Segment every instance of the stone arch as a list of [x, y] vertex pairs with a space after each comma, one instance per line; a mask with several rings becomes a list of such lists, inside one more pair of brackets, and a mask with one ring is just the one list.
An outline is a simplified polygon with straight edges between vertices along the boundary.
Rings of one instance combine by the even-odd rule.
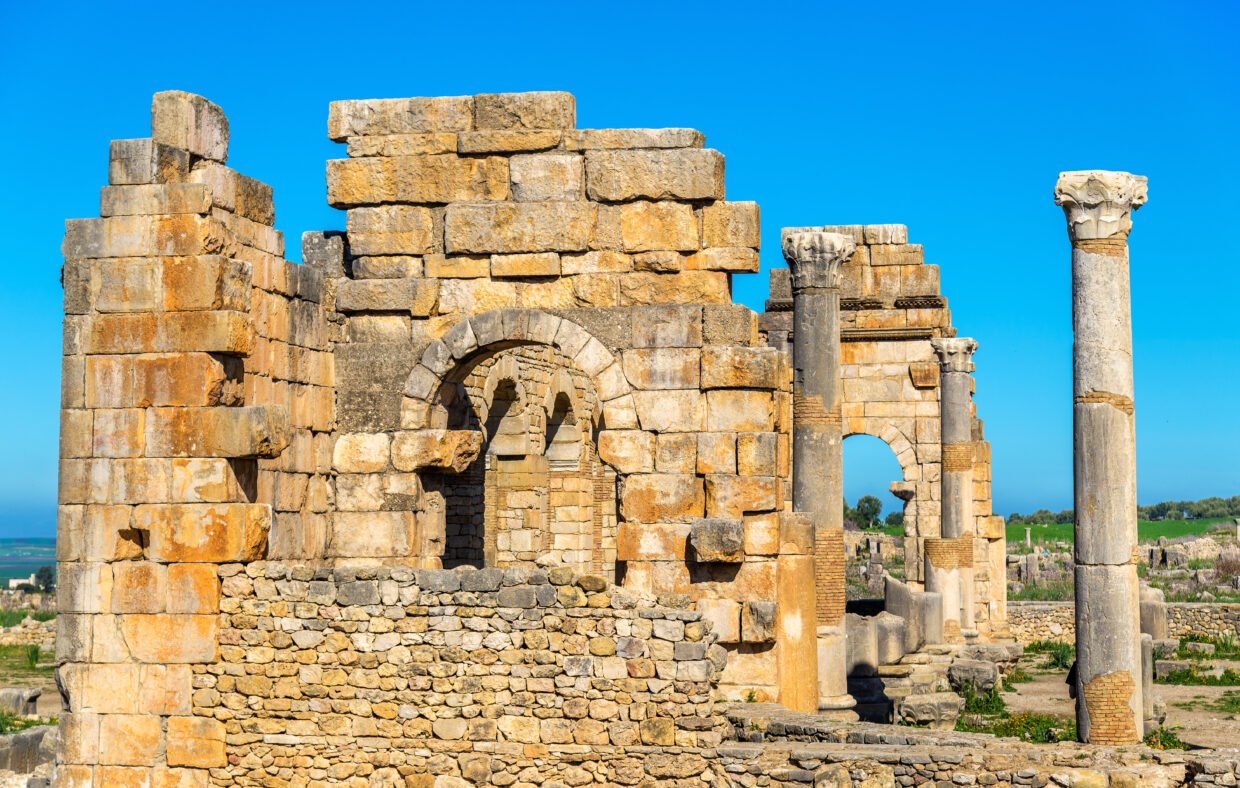
[[[445, 498], [445, 565], [531, 565], [544, 557], [600, 572], [614, 566], [618, 470], [598, 457], [596, 440], [608, 428], [635, 429], [638, 420], [632, 391], [617, 357], [595, 337], [572, 321], [538, 310], [502, 309], [463, 318], [425, 349], [406, 381], [401, 418], [403, 430], [451, 428], [482, 430], [485, 448], [464, 470], [453, 473], [431, 472], [423, 481]], [[497, 437], [507, 448], [494, 448]], [[500, 416], [501, 400], [508, 409]]]
[[447, 426], [448, 416], [443, 389], [453, 383], [479, 359], [506, 349], [523, 345], [547, 345], [567, 358], [590, 380], [599, 404], [590, 414], [577, 413], [578, 418], [587, 415], [595, 431], [611, 427], [628, 428], [637, 425], [637, 415], [631, 389], [619, 361], [604, 344], [578, 324], [550, 313], [532, 309], [499, 309], [463, 318], [441, 337], [428, 345], [406, 380], [401, 418], [403, 429], [421, 429]]

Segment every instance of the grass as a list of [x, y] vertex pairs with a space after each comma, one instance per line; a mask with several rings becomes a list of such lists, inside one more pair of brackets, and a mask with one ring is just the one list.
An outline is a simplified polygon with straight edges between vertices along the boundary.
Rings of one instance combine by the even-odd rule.
[[1049, 658], [1047, 663], [1048, 667], [1066, 670], [1070, 669], [1075, 659], [1075, 647], [1069, 643], [1054, 641], [1039, 640], [1028, 644], [1025, 650], [1032, 653], [1046, 653]]
[[987, 733], [1003, 737], [1014, 737], [1026, 742], [1041, 743], [1055, 743], [1065, 741], [1073, 741], [1077, 738], [1075, 719], [1040, 713], [1022, 713], [1010, 714], [1006, 713], [993, 718], [974, 718], [969, 722], [963, 716], [958, 720], [955, 731], [962, 732]]
[[1000, 715], [1006, 711], [1006, 705], [998, 688], [994, 687], [980, 693], [976, 690], [972, 683], [967, 683], [962, 686], [960, 693], [965, 699], [964, 713], [968, 714], [991, 715]]
[[[1219, 524], [1229, 522], [1231, 518], [1205, 518], [1194, 520], [1186, 520], [1138, 521], [1138, 537], [1140, 541], [1154, 541], [1163, 535], [1170, 539], [1183, 536], [1205, 534]], [[1074, 526], [1070, 523], [1057, 524], [1029, 525], [1033, 542], [1073, 542]], [[1009, 544], [1023, 544], [1025, 536], [1025, 524], [1008, 524], [1006, 528], [1006, 537]]]
[[[1177, 654], [1177, 659], [1200, 659], [1204, 660], [1217, 659], [1240, 659], [1240, 643], [1234, 635], [1228, 634], [1220, 637], [1215, 637], [1200, 635], [1188, 635], [1181, 639]], [[1196, 642], [1214, 645], [1215, 649], [1213, 654], [1203, 654], [1187, 650], [1185, 643]]]
[[1196, 696], [1193, 700], [1175, 703], [1175, 707], [1187, 710], [1204, 710], [1235, 714], [1240, 714], [1240, 691], [1234, 690], [1227, 690], [1218, 699], [1211, 701], [1203, 695]]
[[32, 617], [38, 621], [48, 621], [54, 619], [56, 615], [55, 611], [34, 611], [26, 609], [17, 609], [15, 610], [0, 610], [0, 627], [10, 627], [20, 625], [23, 620], [28, 617]]
[[1174, 729], [1159, 726], [1144, 737], [1144, 743], [1151, 748], [1159, 750], [1180, 749], [1186, 749], [1186, 745], [1178, 736]]
[[38, 677], [50, 676], [55, 668], [50, 664], [44, 667], [40, 667], [40, 648], [36, 645], [10, 645], [0, 647], [0, 674], [5, 676]]
[[1009, 592], [1008, 601], [1066, 601], [1074, 599], [1074, 583], [1068, 579], [1063, 581], [1054, 581], [1037, 585], [1025, 585], [1017, 592]]
[[37, 726], [54, 724], [58, 721], [54, 718], [39, 718], [35, 717], [29, 718], [22, 716], [16, 715], [6, 710], [0, 710], [0, 735], [13, 733]]
[[1015, 690], [1013, 685], [1023, 683], [1029, 683], [1035, 680], [1034, 676], [1030, 674], [1018, 665], [1008, 673], [1003, 682], [1004, 686], [1004, 691], [1010, 692], [1014, 692]]
[[1240, 686], [1240, 673], [1231, 668], [1226, 669], [1219, 675], [1203, 673], [1197, 665], [1192, 665], [1188, 669], [1172, 671], [1163, 677], [1154, 679], [1157, 684], [1196, 686]]

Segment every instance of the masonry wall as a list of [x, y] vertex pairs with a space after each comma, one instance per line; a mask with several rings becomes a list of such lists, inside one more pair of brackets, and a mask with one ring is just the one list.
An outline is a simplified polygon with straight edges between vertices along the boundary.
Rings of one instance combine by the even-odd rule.
[[[648, 776], [642, 762], [665, 748], [710, 748], [718, 744], [728, 724], [714, 712], [713, 687], [725, 654], [686, 597], [664, 598], [678, 607], [658, 606], [650, 596], [617, 588], [595, 575], [577, 575], [570, 569], [411, 570], [400, 568], [311, 570], [299, 563], [261, 562], [222, 566], [221, 660], [195, 669], [194, 714], [224, 720], [230, 763], [210, 773], [214, 785], [302, 784], [318, 780], [409, 785], [540, 783], [546, 781], [635, 783]], [[450, 776], [468, 783], [443, 783]]]
[[161, 784], [199, 784], [225, 760], [223, 724], [192, 712], [192, 667], [219, 659], [220, 607], [218, 564], [259, 559], [290, 544], [321, 542], [331, 495], [328, 481], [333, 413], [331, 334], [320, 307], [324, 282], [318, 270], [283, 260], [283, 236], [275, 229], [270, 188], [227, 167], [228, 124], [220, 108], [195, 95], [167, 91], [152, 100], [152, 137], [111, 143], [108, 186], [102, 190], [100, 218], [69, 221], [63, 245], [65, 304], [58, 564], [57, 662], [68, 710], [61, 717], [61, 781], [67, 785], [125, 785], [152, 778]]
[[[821, 228], [850, 236], [858, 249], [844, 267], [841, 280], [841, 374], [843, 381], [844, 436], [867, 434], [887, 442], [900, 465], [903, 478], [892, 482], [891, 492], [904, 501], [905, 577], [916, 584], [924, 582], [923, 540], [941, 535], [939, 488], [941, 468], [939, 364], [930, 339], [955, 335], [946, 299], [940, 292], [939, 267], [925, 262], [923, 245], [911, 243], [904, 225], [846, 225]], [[974, 500], [975, 532], [973, 564], [975, 615], [979, 632], [990, 638], [1005, 635], [1005, 542], [1002, 518], [992, 514], [990, 488], [990, 447], [984, 439], [982, 420], [974, 418]], [[769, 299], [760, 323], [767, 344], [784, 350], [791, 349], [792, 297], [788, 270], [773, 269]]]
[[[1073, 602], [1011, 602], [1009, 606], [1009, 620], [1012, 636], [1019, 642], [1026, 644], [1038, 640], [1051, 640], [1072, 643], [1075, 638], [1075, 616]], [[1240, 637], [1240, 605], [1223, 603], [1167, 603], [1168, 636], [1174, 638], [1184, 638], [1189, 636]]]

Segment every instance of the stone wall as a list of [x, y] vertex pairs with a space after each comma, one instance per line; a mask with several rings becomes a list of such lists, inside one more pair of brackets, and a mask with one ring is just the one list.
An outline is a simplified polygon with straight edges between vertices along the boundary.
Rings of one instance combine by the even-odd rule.
[[221, 566], [222, 596], [221, 661], [194, 668], [193, 714], [224, 727], [226, 739], [213, 749], [212, 783], [222, 785], [299, 784], [308, 780], [366, 780], [371, 784], [430, 785], [436, 776], [464, 777], [472, 784], [540, 783], [547, 780], [631, 782], [623, 776], [644, 774], [639, 753], [674, 747], [701, 748], [717, 746], [727, 725], [714, 711], [713, 694], [725, 653], [685, 596], [660, 599], [614, 587], [596, 575], [577, 575], [567, 567], [551, 569], [414, 570], [401, 568], [313, 570], [299, 564], [259, 562]]
[[[1009, 607], [1009, 619], [1012, 635], [1017, 641], [1025, 644], [1038, 640], [1073, 642], [1075, 637], [1074, 603], [1070, 602], [1010, 602]], [[1217, 637], [1225, 635], [1240, 637], [1240, 604], [1198, 603], [1166, 603], [1168, 634], [1174, 638], [1184, 638], [1192, 635]]]

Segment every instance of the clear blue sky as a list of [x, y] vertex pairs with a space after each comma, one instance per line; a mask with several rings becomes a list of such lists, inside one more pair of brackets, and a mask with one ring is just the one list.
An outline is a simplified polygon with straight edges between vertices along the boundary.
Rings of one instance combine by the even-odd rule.
[[[96, 217], [110, 139], [148, 136], [151, 93], [174, 88], [201, 93], [224, 107], [232, 124], [231, 165], [275, 186], [277, 220], [295, 257], [304, 230], [344, 228], [344, 216], [324, 202], [324, 160], [345, 155], [324, 133], [329, 100], [553, 89], [576, 93], [580, 127], [693, 126], [727, 156], [728, 197], [760, 202], [764, 229], [763, 274], [736, 278], [736, 299], [760, 310], [769, 267], [783, 265], [777, 244], [780, 225], [904, 222], [936, 263], [960, 333], [978, 338], [978, 402], [993, 449], [996, 511], [1071, 506], [1070, 285], [1065, 223], [1050, 194], [1060, 169], [1125, 169], [1150, 177], [1150, 202], [1137, 216], [1132, 243], [1140, 501], [1240, 494], [1240, 268], [1235, 217], [1240, 131], [1240, 6], [1232, 2], [730, 4], [648, 3], [573, 4], [331, 3], [2, 3], [0, 13], [0, 112], [8, 141], [0, 203], [7, 267], [0, 323], [8, 350], [0, 406], [6, 418], [0, 455], [0, 536], [53, 533], [60, 331], [59, 247], [65, 217]], [[848, 443], [848, 497], [884, 490], [895, 474], [894, 458]]]

